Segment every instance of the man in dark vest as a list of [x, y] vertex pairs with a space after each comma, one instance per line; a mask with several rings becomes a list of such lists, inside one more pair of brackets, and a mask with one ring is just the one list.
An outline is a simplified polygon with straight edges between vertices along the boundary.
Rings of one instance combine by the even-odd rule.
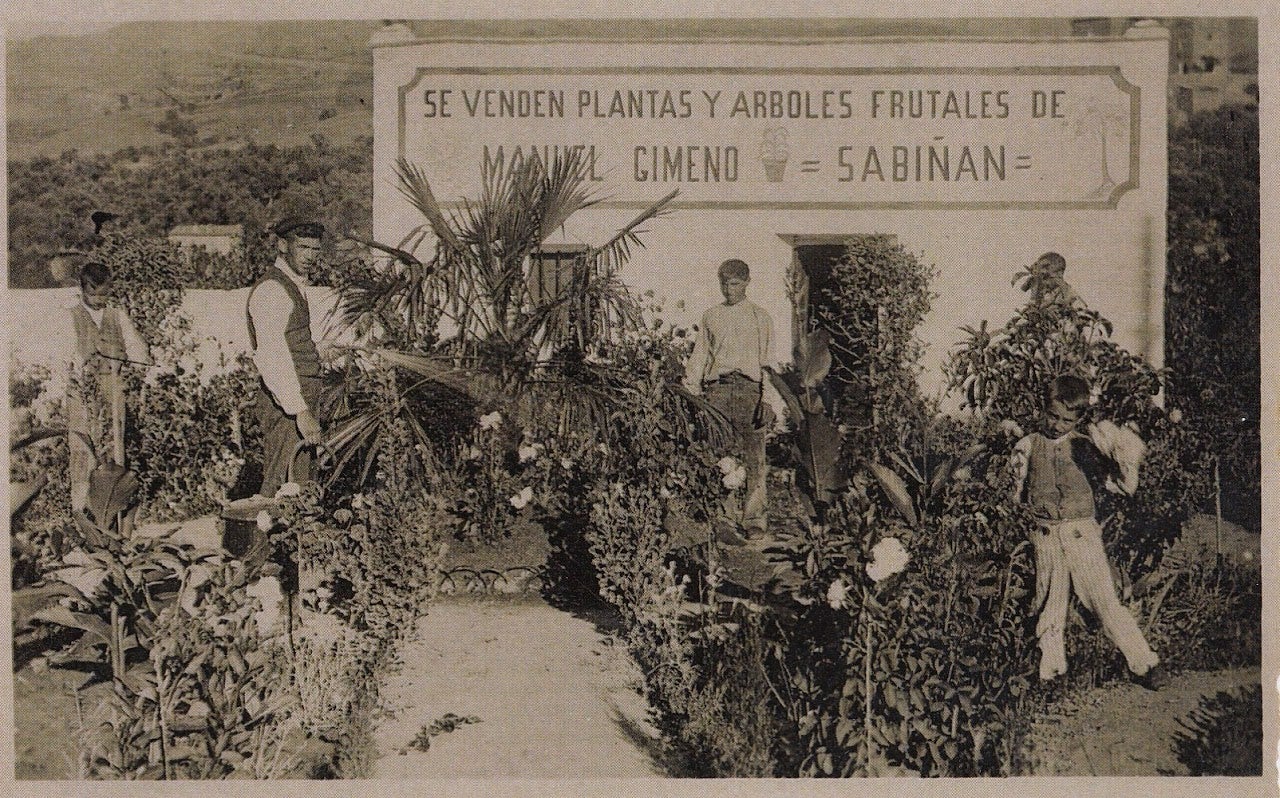
[[[312, 334], [309, 305], [305, 293], [307, 278], [319, 254], [323, 226], [305, 218], [287, 218], [275, 226], [279, 256], [250, 292], [247, 302], [247, 324], [254, 361], [260, 376], [257, 397], [257, 413], [263, 437], [263, 477], [259, 494], [271, 498], [289, 478], [291, 460], [298, 442], [319, 443], [323, 438], [316, 414], [321, 385], [321, 362]], [[293, 461], [293, 480], [300, 483], [311, 478], [312, 453], [304, 448]]]

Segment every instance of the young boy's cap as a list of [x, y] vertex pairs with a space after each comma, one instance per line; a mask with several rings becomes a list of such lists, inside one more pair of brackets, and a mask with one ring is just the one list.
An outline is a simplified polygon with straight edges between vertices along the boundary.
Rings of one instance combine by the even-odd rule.
[[294, 216], [283, 218], [274, 225], [272, 231], [278, 236], [283, 237], [322, 238], [324, 231], [323, 224], [308, 217]]

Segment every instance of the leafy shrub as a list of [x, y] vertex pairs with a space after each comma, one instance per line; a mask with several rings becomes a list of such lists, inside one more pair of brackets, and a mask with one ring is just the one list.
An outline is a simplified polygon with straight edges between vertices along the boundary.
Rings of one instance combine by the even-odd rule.
[[1170, 406], [1181, 410], [1202, 438], [1205, 449], [1222, 462], [1225, 510], [1228, 516], [1256, 530], [1260, 528], [1261, 313], [1259, 116], [1256, 108], [1226, 107], [1195, 116], [1185, 125], [1170, 131], [1167, 276], [1165, 317]]
[[787, 730], [773, 692], [771, 671], [775, 661], [760, 617], [752, 612], [737, 622], [701, 625], [693, 631], [697, 644], [691, 655], [701, 666], [701, 677], [687, 688], [687, 699], [678, 709], [680, 720], [675, 745], [686, 776], [704, 777], [759, 778], [777, 776], [780, 757], [775, 749], [786, 742]]
[[[1119, 544], [1113, 552], [1135, 579], [1154, 568], [1164, 547], [1177, 535], [1190, 515], [1202, 509], [1210, 493], [1210, 470], [1203, 441], [1190, 420], [1176, 421], [1182, 415], [1169, 413], [1154, 402], [1162, 387], [1163, 374], [1110, 339], [1112, 323], [1088, 307], [1064, 282], [1052, 291], [1035, 290], [1027, 304], [1001, 329], [988, 333], [985, 323], [978, 328], [967, 328], [967, 339], [958, 347], [946, 368], [951, 389], [961, 393], [963, 405], [987, 417], [1012, 423], [1027, 431], [1037, 428], [1045, 389], [1058, 375], [1077, 374], [1089, 380], [1094, 398], [1089, 417], [1135, 426], [1150, 448], [1136, 496], [1101, 497], [1101, 514], [1107, 518], [1106, 529]], [[1028, 277], [1027, 288], [1035, 288], [1036, 274], [1021, 274]]]
[[[1003, 455], [992, 455], [974, 463], [950, 482], [920, 524], [912, 529], [877, 505], [863, 480], [839, 506], [829, 527], [811, 530], [808, 548], [795, 550], [790, 558], [810, 576], [796, 595], [803, 608], [797, 623], [789, 626], [787, 659], [797, 706], [790, 713], [799, 718], [800, 773], [810, 775], [887, 775], [901, 769], [926, 775], [1010, 774], [1014, 766], [1011, 740], [1028, 699], [1034, 666], [1034, 635], [1028, 627], [1033, 588], [1032, 557], [1020, 509], [1009, 501], [1009, 479]], [[889, 539], [901, 541], [910, 557], [900, 575], [887, 575], [875, 547]]]
[[1187, 732], [1179, 734], [1175, 744], [1180, 761], [1187, 766], [1191, 776], [1258, 776], [1262, 775], [1263, 710], [1261, 685], [1253, 685], [1239, 690], [1223, 691], [1212, 697], [1201, 698], [1200, 706], [1182, 722]]
[[649, 602], [665, 563], [670, 541], [666, 521], [674, 511], [691, 510], [694, 517], [709, 520], [722, 496], [721, 477], [715, 466], [720, 456], [705, 441], [695, 438], [695, 429], [668, 390], [678, 363], [668, 337], [638, 338], [612, 352], [614, 374], [633, 375], [617, 390], [603, 440], [593, 458], [598, 475], [591, 489], [591, 524], [586, 534], [603, 596], [627, 615], [641, 611]]
[[244, 465], [244, 452], [257, 449], [257, 427], [253, 404], [258, 376], [244, 355], [228, 370], [225, 361], [216, 364], [217, 373], [208, 376], [188, 319], [172, 309], [162, 319], [150, 349], [156, 366], [128, 373], [126, 445], [130, 465], [140, 476], [146, 496], [143, 509], [147, 516], [160, 521], [191, 518], [216, 512]]
[[163, 754], [162, 763], [164, 778], [278, 778], [296, 775], [303, 762], [303, 737], [299, 719], [298, 692], [293, 683], [287, 639], [281, 634], [270, 636], [263, 617], [278, 614], [278, 609], [260, 605], [241, 563], [223, 560], [190, 569], [184, 574], [182, 599], [164, 608], [156, 619], [157, 636], [148, 654], [155, 681]]
[[841, 448], [850, 461], [874, 456], [907, 436], [912, 425], [927, 417], [928, 409], [920, 397], [916, 382], [923, 345], [913, 332], [930, 309], [932, 297], [928, 287], [935, 268], [924, 264], [889, 236], [869, 236], [846, 240], [844, 252], [815, 286], [801, 272], [793, 275], [792, 298], [801, 317], [812, 312], [804, 327], [826, 330], [831, 335], [832, 369], [826, 387], [835, 397], [834, 412], [846, 429]]
[[[10, 453], [10, 481], [21, 482], [43, 479], [47, 480], [25, 508], [11, 516], [11, 586], [16, 589], [37, 582], [64, 554], [64, 542], [72, 529], [68, 472], [68, 450], [65, 436], [60, 435], [30, 444]], [[65, 426], [62, 396], [46, 367], [15, 364], [10, 368], [10, 396], [9, 439], [13, 444], [26, 439], [39, 429], [56, 429]]]
[[1259, 665], [1261, 657], [1261, 573], [1256, 569], [1227, 564], [1199, 564], [1153, 589], [1139, 605], [1139, 613], [1147, 622], [1145, 626], [1149, 639], [1166, 664], [1175, 669], [1211, 670]]
[[[334, 617], [349, 632], [337, 636], [343, 641], [330, 650], [351, 664], [339, 669], [354, 686], [345, 710], [326, 713], [338, 726], [324, 732], [348, 740], [369, 734], [368, 726], [377, 697], [377, 681], [394, 660], [399, 646], [412, 634], [436, 588], [438, 570], [445, 551], [441, 530], [449, 525], [442, 507], [422, 489], [423, 474], [417, 473], [410, 434], [398, 413], [390, 414], [386, 439], [394, 444], [378, 453], [375, 491], [330, 498], [317, 482], [298, 486], [297, 496], [285, 499], [269, 535], [279, 561], [296, 563], [303, 607]], [[346, 763], [347, 773], [359, 773], [370, 764], [366, 759]]]

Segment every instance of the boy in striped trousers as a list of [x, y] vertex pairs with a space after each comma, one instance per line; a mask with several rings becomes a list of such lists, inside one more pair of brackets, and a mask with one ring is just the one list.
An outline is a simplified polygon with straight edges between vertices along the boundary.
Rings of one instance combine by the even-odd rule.
[[1049, 681], [1067, 670], [1063, 632], [1072, 585], [1081, 603], [1099, 618], [1107, 635], [1120, 649], [1135, 680], [1149, 689], [1158, 688], [1157, 655], [1152, 651], [1129, 610], [1118, 599], [1101, 538], [1102, 529], [1096, 518], [1095, 489], [1102, 486], [1131, 495], [1137, 488], [1139, 462], [1146, 448], [1135, 434], [1106, 421], [1079, 429], [1089, 402], [1089, 384], [1079, 377], [1067, 375], [1056, 378], [1047, 389], [1040, 431], [1024, 436], [1015, 446], [1012, 461], [1017, 474], [1017, 497], [1029, 506], [1038, 523], [1032, 535], [1036, 559], [1036, 599], [1039, 615], [1036, 629], [1041, 651], [1040, 678]]

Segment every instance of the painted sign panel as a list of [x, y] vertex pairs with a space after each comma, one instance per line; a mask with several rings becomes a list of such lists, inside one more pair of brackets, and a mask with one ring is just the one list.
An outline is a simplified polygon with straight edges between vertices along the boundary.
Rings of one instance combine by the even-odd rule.
[[421, 67], [399, 91], [399, 155], [427, 170], [442, 201], [473, 195], [486, 172], [514, 169], [529, 159], [550, 160], [570, 149], [579, 149], [609, 206], [643, 206], [675, 187], [682, 207], [829, 209], [864, 208], [1113, 208], [1138, 180], [1140, 93], [1115, 66], [789, 68]]

